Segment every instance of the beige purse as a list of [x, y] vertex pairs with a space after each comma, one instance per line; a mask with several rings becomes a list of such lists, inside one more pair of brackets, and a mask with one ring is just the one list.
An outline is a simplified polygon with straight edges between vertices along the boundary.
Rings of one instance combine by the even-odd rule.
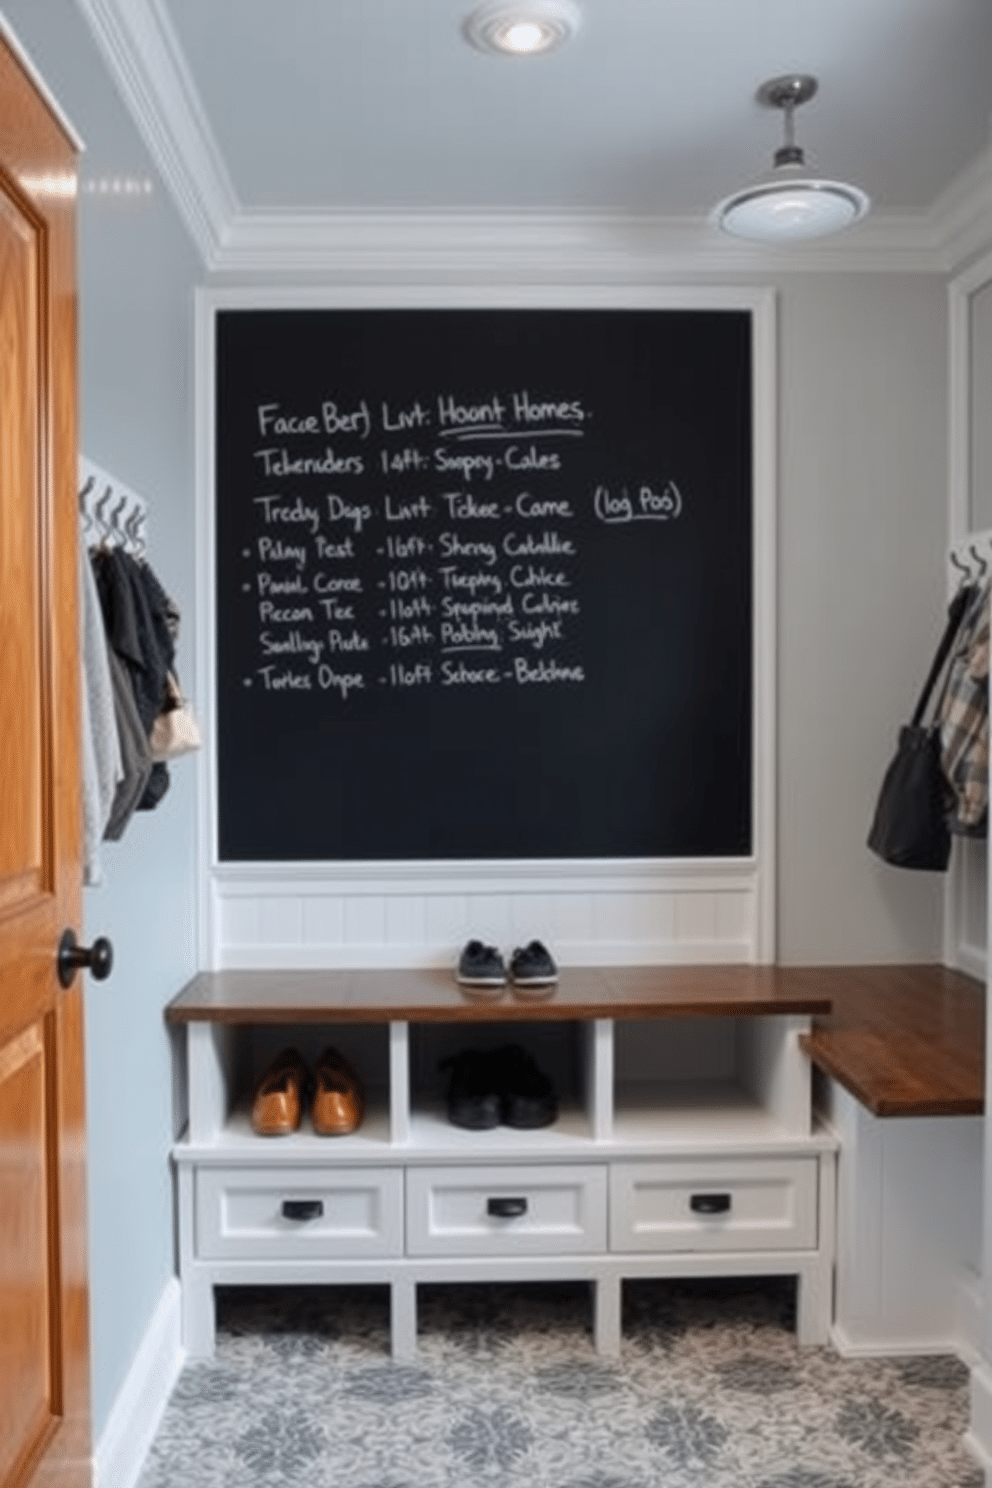
[[176, 675], [171, 672], [167, 676], [165, 705], [154, 721], [149, 738], [150, 755], [154, 762], [165, 761], [195, 750], [201, 747], [202, 741], [198, 725], [189, 703], [183, 696]]

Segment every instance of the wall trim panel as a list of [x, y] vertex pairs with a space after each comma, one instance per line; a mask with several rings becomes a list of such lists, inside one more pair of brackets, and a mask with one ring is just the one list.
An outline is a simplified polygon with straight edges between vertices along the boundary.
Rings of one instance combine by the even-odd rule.
[[211, 919], [215, 929], [212, 964], [218, 968], [404, 966], [450, 966], [463, 942], [474, 936], [507, 948], [537, 937], [549, 943], [561, 965], [709, 963], [745, 962], [755, 959], [757, 894], [754, 880], [738, 874], [717, 885], [711, 876], [650, 877], [642, 870], [625, 873], [621, 864], [612, 885], [600, 869], [584, 883], [582, 877], [537, 876], [529, 863], [515, 880], [510, 868], [502, 882], [493, 879], [491, 864], [477, 874], [395, 882], [328, 872], [327, 877], [285, 878], [215, 874]]

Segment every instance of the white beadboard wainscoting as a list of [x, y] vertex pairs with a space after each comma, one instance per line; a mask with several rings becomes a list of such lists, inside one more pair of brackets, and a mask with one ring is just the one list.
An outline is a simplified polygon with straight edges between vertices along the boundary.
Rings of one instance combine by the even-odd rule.
[[426, 863], [216, 866], [208, 879], [203, 966], [213, 968], [419, 967], [453, 965], [464, 942], [476, 937], [507, 951], [536, 937], [545, 942], [561, 965], [761, 962], [773, 958], [773, 929], [759, 869], [752, 860], [700, 862]]

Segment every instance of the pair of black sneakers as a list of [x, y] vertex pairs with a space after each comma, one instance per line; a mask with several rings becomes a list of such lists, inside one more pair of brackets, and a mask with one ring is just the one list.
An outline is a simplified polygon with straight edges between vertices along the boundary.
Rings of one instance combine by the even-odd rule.
[[534, 940], [512, 952], [508, 968], [498, 948], [473, 938], [465, 946], [459, 959], [456, 975], [459, 983], [467, 986], [493, 988], [505, 986], [508, 980], [518, 987], [552, 988], [558, 977], [557, 966], [551, 954], [541, 941]]
[[540, 1069], [530, 1054], [518, 1044], [509, 1044], [493, 1050], [467, 1049], [441, 1062], [440, 1069], [451, 1069], [447, 1095], [447, 1112], [452, 1124], [471, 1130], [487, 1130], [500, 1124], [519, 1129], [535, 1129], [551, 1125], [558, 1117], [558, 1098], [551, 1078]]

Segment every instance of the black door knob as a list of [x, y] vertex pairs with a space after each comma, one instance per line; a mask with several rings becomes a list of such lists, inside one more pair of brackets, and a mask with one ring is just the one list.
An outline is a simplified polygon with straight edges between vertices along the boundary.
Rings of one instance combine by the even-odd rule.
[[98, 937], [89, 948], [78, 944], [74, 931], [70, 928], [63, 933], [59, 943], [57, 958], [57, 968], [59, 980], [64, 989], [72, 984], [78, 969], [88, 969], [95, 980], [104, 980], [109, 976], [113, 965], [113, 946], [106, 937]]

